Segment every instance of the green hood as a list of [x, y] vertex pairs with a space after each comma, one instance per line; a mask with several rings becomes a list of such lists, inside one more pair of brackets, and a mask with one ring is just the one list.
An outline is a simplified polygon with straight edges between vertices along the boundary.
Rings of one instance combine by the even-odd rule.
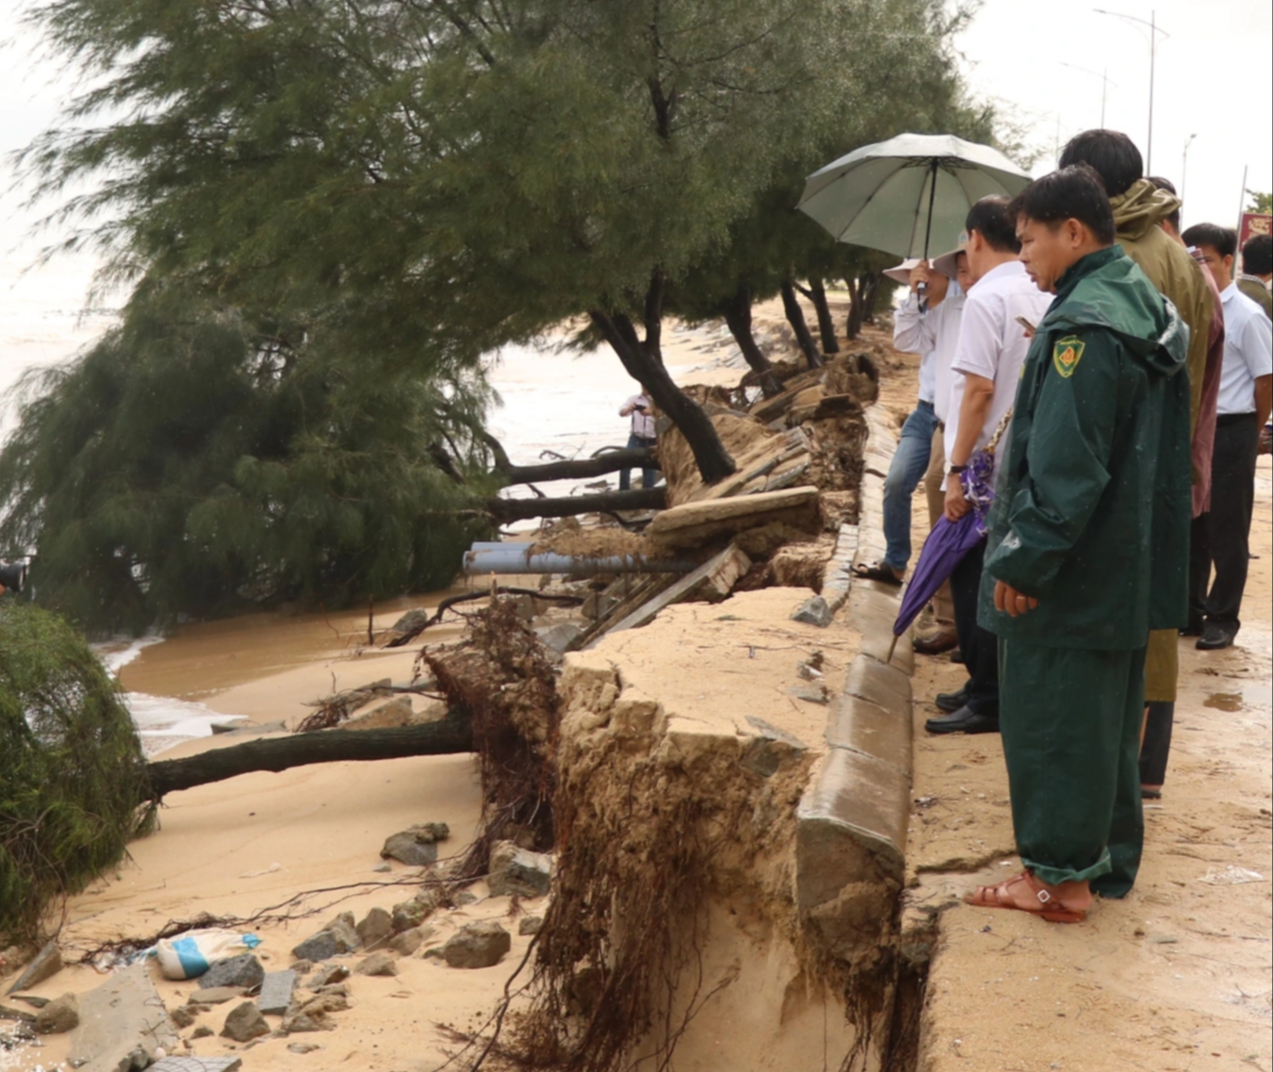
[[1100, 327], [1115, 333], [1134, 356], [1160, 376], [1174, 376], [1185, 368], [1188, 356], [1189, 330], [1169, 301], [1159, 294], [1142, 271], [1120, 247], [1112, 246], [1085, 257], [1070, 267], [1058, 282], [1057, 298], [1039, 326], [1039, 332]]
[[1166, 191], [1158, 188], [1145, 178], [1133, 184], [1127, 191], [1110, 200], [1118, 239], [1140, 240], [1152, 227], [1160, 225], [1162, 220], [1180, 209], [1183, 201]]

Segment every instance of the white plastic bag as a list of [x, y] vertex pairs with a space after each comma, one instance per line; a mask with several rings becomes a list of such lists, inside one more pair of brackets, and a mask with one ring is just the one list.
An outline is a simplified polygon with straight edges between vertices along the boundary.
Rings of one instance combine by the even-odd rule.
[[189, 931], [169, 939], [160, 939], [154, 950], [164, 977], [174, 980], [190, 979], [204, 974], [213, 962], [240, 954], [261, 945], [261, 940], [254, 934], [244, 934], [222, 929], [206, 929]]

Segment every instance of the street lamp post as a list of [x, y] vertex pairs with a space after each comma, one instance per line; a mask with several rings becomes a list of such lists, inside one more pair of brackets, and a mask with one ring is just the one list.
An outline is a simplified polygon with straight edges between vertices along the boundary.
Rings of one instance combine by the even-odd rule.
[[1062, 61], [1058, 61], [1059, 65], [1097, 77], [1102, 79], [1102, 92], [1100, 126], [1101, 130], [1105, 128], [1107, 93], [1108, 85], [1113, 84], [1116, 88], [1118, 83], [1109, 83], [1106, 67], [1099, 72], [1088, 68]]
[[1165, 37], [1171, 36], [1156, 26], [1156, 11], [1151, 11], [1151, 19], [1147, 21], [1136, 16], [1094, 8], [1096, 13], [1119, 18], [1150, 27], [1150, 76], [1147, 143], [1146, 150], [1146, 174], [1152, 173], [1153, 119], [1157, 36], [1160, 32]]
[[1180, 197], [1182, 201], [1184, 200], [1186, 184], [1187, 168], [1187, 158], [1190, 146], [1193, 140], [1197, 137], [1197, 133], [1192, 133], [1185, 141], [1182, 154], [1182, 165], [1180, 189]]

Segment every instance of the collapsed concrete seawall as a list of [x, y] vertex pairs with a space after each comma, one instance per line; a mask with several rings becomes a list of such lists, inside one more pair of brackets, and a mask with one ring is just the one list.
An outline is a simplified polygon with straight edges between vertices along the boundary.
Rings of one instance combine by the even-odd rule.
[[[896, 596], [848, 579], [854, 555], [874, 552], [871, 536], [857, 549], [858, 527], [845, 527], [822, 589], [837, 617], [825, 628], [792, 619], [809, 591], [777, 587], [737, 594], [724, 603], [671, 605], [645, 628], [608, 636], [592, 649], [567, 655], [560, 684], [563, 712], [558, 749], [558, 871], [538, 955], [542, 992], [527, 1023], [533, 1053], [587, 1072], [632, 1067], [674, 1067], [682, 1072], [885, 1068], [896, 1047], [897, 927], [910, 789], [910, 652], [905, 640], [887, 663]], [[881, 478], [867, 471], [860, 532], [877, 532]]]

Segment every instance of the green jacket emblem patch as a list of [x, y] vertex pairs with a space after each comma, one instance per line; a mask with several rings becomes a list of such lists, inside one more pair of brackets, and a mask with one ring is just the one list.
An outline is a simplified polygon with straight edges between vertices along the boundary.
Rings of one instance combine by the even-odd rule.
[[1061, 378], [1068, 378], [1073, 375], [1083, 355], [1086, 344], [1076, 336], [1071, 335], [1061, 339], [1054, 345], [1053, 364]]

